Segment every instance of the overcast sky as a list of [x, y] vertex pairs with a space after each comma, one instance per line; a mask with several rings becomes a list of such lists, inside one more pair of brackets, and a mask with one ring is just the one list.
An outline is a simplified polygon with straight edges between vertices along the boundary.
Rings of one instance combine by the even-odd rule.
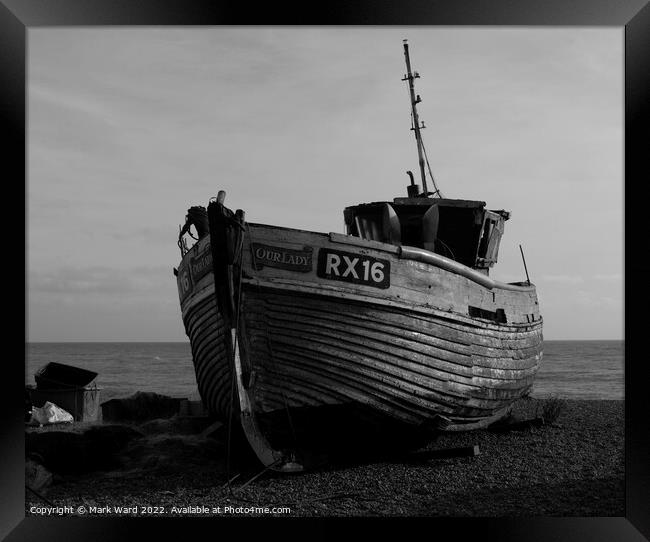
[[205, 204], [223, 188], [230, 208], [243, 208], [249, 221], [311, 230], [343, 232], [343, 207], [365, 201], [387, 200], [406, 195], [407, 170], [418, 171], [417, 154], [411, 133], [402, 39], [409, 38], [412, 66], [422, 76], [416, 82], [425, 145], [434, 176], [445, 197], [485, 200], [489, 208], [511, 211], [492, 278], [509, 281], [526, 279], [518, 247], [523, 244], [531, 280], [537, 285], [546, 339], [619, 339], [623, 337], [623, 34], [622, 28], [304, 27], [191, 27], [183, 28], [28, 28], [28, 337], [30, 341], [185, 341], [173, 269], [181, 257], [175, 241], [188, 206]]

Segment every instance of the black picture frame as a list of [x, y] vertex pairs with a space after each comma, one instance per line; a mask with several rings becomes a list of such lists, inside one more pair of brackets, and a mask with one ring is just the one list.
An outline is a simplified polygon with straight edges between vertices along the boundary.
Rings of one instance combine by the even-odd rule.
[[[20, 195], [6, 200], [15, 209], [20, 197], [26, 198], [26, 53], [28, 28], [48, 26], [138, 25], [277, 25], [434, 25], [605, 26], [625, 28], [625, 240], [625, 313], [625, 466], [626, 489], [625, 518], [442, 518], [377, 521], [374, 527], [396, 529], [401, 536], [415, 536], [419, 533], [451, 533], [453, 539], [508, 540], [650, 540], [650, 400], [648, 372], [644, 351], [647, 318], [644, 309], [650, 306], [650, 294], [645, 282], [650, 276], [646, 235], [646, 203], [641, 193], [648, 180], [647, 167], [650, 98], [647, 91], [650, 85], [650, 7], [647, 0], [427, 0], [392, 2], [384, 0], [332, 0], [318, 5], [264, 4], [211, 0], [0, 0], [0, 113], [5, 141], [2, 154], [7, 186], [20, 187]], [[18, 395], [25, 382], [18, 351], [12, 350], [3, 367], [5, 387], [2, 426], [0, 534], [10, 541], [27, 540], [103, 540], [163, 537], [201, 536], [196, 530], [207, 528], [211, 536], [257, 536], [250, 529], [260, 533], [270, 528], [285, 536], [299, 532], [338, 536], [351, 528], [369, 526], [369, 521], [347, 519], [315, 522], [288, 518], [245, 522], [239, 519], [184, 519], [181, 523], [171, 519], [69, 518], [26, 517], [24, 513], [24, 434], [22, 405]], [[5, 305], [12, 346], [19, 344], [18, 337], [26, 335], [26, 295]], [[5, 289], [20, 292], [16, 277], [21, 275], [19, 250], [5, 251], [13, 279]], [[25, 203], [23, 232], [28, 230], [28, 212]], [[7, 219], [7, 225], [21, 225], [16, 219]]]

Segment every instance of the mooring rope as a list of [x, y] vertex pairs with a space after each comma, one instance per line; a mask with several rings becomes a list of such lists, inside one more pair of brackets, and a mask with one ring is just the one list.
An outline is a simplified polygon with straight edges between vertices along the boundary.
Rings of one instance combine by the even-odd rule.
[[421, 140], [421, 145], [424, 153], [425, 159], [429, 173], [430, 176], [435, 189], [433, 193], [434, 195], [438, 193], [438, 197], [442, 198], [444, 197], [437, 185], [431, 169], [426, 151], [426, 149], [422, 141]]
[[281, 458], [269, 465], [264, 467], [261, 471], [256, 474], [243, 484], [236, 489], [241, 490], [250, 484], [271, 469], [281, 463], [283, 459]]

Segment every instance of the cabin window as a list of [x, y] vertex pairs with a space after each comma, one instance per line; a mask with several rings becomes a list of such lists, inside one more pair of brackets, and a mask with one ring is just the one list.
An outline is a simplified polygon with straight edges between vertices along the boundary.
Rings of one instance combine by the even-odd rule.
[[478, 253], [478, 258], [485, 258], [486, 256], [490, 238], [494, 230], [495, 221], [491, 219], [486, 218], [479, 246]]
[[393, 207], [387, 203], [377, 204], [360, 209], [355, 212], [346, 212], [345, 217], [348, 233], [365, 239], [398, 245], [402, 244], [402, 227], [401, 222]]
[[496, 263], [498, 255], [498, 250], [504, 229], [504, 225], [505, 217], [501, 214], [486, 210], [484, 223], [477, 253], [476, 266], [482, 268], [487, 268], [492, 266]]
[[380, 222], [376, 217], [370, 216], [358, 216], [355, 217], [355, 234], [364, 239], [380, 241], [382, 240], [382, 231]]

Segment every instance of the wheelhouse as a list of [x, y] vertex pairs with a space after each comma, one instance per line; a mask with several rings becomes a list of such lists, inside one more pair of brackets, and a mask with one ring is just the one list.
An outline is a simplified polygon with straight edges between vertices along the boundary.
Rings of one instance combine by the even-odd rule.
[[415, 197], [400, 197], [390, 202], [376, 202], [347, 207], [344, 211], [344, 216], [347, 234], [370, 240], [393, 244], [399, 246], [403, 245], [421, 248], [446, 257], [487, 274], [489, 269], [496, 263], [505, 221], [510, 218], [510, 213], [503, 210], [487, 210], [483, 201], [437, 198]]

